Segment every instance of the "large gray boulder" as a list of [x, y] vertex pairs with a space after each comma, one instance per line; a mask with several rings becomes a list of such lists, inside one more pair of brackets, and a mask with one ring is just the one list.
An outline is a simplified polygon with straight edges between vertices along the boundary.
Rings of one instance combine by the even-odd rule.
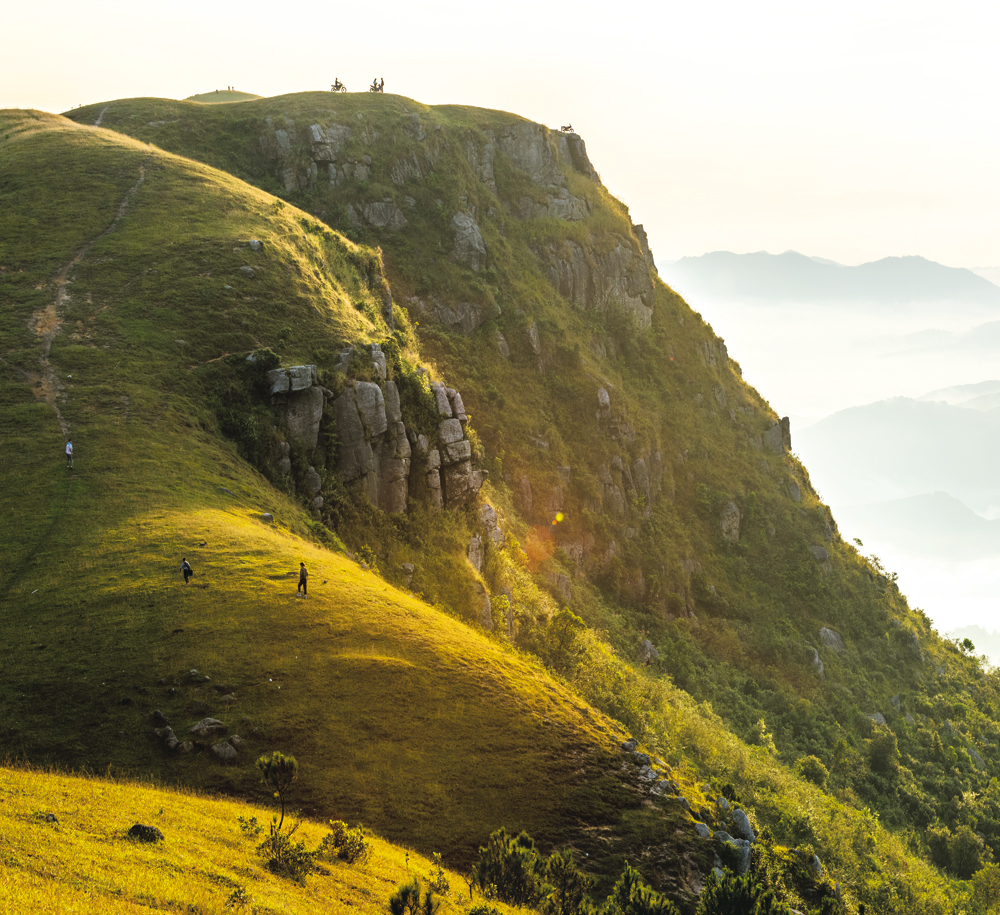
[[470, 336], [490, 318], [500, 315], [499, 306], [481, 303], [463, 302], [452, 304], [441, 303], [432, 298], [428, 300], [411, 298], [411, 302], [417, 305], [426, 317], [466, 336]]
[[223, 735], [228, 729], [226, 725], [218, 719], [210, 718], [204, 718], [189, 729], [189, 733], [196, 738], [201, 739]]
[[457, 261], [466, 265], [475, 271], [482, 269], [486, 264], [487, 251], [478, 224], [471, 214], [464, 212], [459, 212], [451, 219], [451, 226], [454, 232], [453, 258]]
[[286, 394], [306, 389], [318, 383], [317, 376], [317, 369], [315, 365], [301, 365], [272, 370], [267, 373], [268, 380], [271, 386], [271, 395]]
[[736, 838], [745, 840], [751, 843], [755, 841], [755, 834], [750, 823], [747, 815], [744, 810], [738, 808], [733, 810], [732, 815], [732, 833]]
[[431, 392], [435, 398], [435, 401], [439, 414], [444, 417], [452, 417], [452, 409], [450, 400], [447, 395], [447, 388], [442, 384], [438, 382], [432, 382], [430, 385]]

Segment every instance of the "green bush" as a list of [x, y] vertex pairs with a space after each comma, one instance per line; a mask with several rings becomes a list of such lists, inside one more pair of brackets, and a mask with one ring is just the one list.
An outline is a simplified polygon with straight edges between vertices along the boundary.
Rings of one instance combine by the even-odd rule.
[[271, 872], [303, 884], [307, 875], [315, 869], [315, 864], [319, 851], [309, 851], [304, 843], [293, 838], [296, 827], [287, 833], [283, 833], [272, 823], [270, 835], [258, 846], [257, 854], [265, 860], [265, 865]]
[[821, 788], [824, 787], [829, 776], [827, 768], [819, 758], [813, 755], [809, 755], [799, 759], [796, 764], [796, 771], [804, 778]]
[[592, 884], [592, 880], [577, 868], [570, 849], [564, 849], [551, 854], [545, 863], [545, 876], [548, 888], [541, 910], [546, 915], [587, 915], [590, 910], [586, 895]]
[[624, 871], [616, 884], [612, 893], [607, 899], [602, 910], [602, 915], [679, 915], [679, 911], [673, 903], [657, 894], [643, 882], [640, 873], [626, 862]]
[[750, 874], [739, 876], [727, 869], [721, 878], [715, 872], [709, 877], [699, 901], [696, 915], [788, 915], [791, 909], [777, 901], [774, 892], [758, 884]]
[[369, 840], [365, 837], [363, 827], [350, 828], [344, 821], [330, 821], [330, 832], [324, 837], [318, 850], [320, 856], [328, 860], [339, 859], [349, 864], [362, 863], [367, 863], [371, 854], [371, 846]]
[[544, 895], [540, 864], [533, 840], [524, 831], [515, 837], [509, 835], [502, 826], [490, 836], [486, 847], [479, 848], [480, 856], [473, 869], [473, 882], [487, 898], [497, 899], [508, 904], [535, 907]]
[[399, 885], [388, 901], [388, 907], [391, 915], [435, 915], [440, 905], [440, 901], [434, 899], [434, 893], [429, 889], [423, 891], [418, 878], [413, 877], [411, 881]]

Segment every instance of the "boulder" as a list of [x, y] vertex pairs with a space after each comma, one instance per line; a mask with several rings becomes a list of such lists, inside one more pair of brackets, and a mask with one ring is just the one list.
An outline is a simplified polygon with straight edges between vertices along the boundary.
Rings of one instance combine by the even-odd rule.
[[252, 239], [249, 243], [250, 250], [256, 253], [260, 253], [263, 249], [264, 245], [262, 241], [256, 239]]
[[240, 270], [243, 275], [251, 279], [255, 277], [255, 272], [253, 268], [249, 265], [241, 266]]
[[497, 329], [495, 336], [495, 341], [497, 349], [502, 358], [509, 359], [510, 355], [510, 348], [503, 334]]
[[636, 749], [638, 745], [638, 741], [634, 738], [629, 738], [621, 744], [621, 749], [626, 753], [633, 753]]
[[875, 712], [866, 716], [877, 726], [884, 726], [888, 724], [883, 714], [879, 712]]
[[395, 421], [389, 425], [378, 446], [377, 506], [385, 512], [399, 514], [407, 511], [411, 450], [404, 423]]
[[286, 394], [307, 389], [318, 383], [317, 376], [317, 369], [315, 365], [301, 365], [272, 370], [267, 373], [268, 382], [271, 386], [271, 395]]
[[898, 694], [890, 697], [890, 703], [896, 712], [900, 711], [901, 705], [901, 701]]
[[464, 425], [468, 422], [468, 418], [461, 395], [458, 391], [450, 388], [445, 389], [452, 409], [453, 416], [457, 419]]
[[808, 657], [821, 680], [825, 678], [824, 667], [823, 663], [819, 655], [818, 650], [811, 646], [806, 646], [806, 652]]
[[843, 640], [839, 633], [831, 629], [824, 627], [819, 632], [819, 637], [822, 644], [826, 647], [830, 648], [838, 653], [845, 651], [845, 645]]
[[189, 733], [196, 738], [203, 739], [223, 735], [228, 730], [227, 726], [218, 719], [210, 718], [205, 718], [200, 721], [189, 729]]
[[447, 389], [443, 384], [436, 382], [430, 383], [431, 392], [434, 396], [439, 415], [446, 417], [452, 417], [452, 410], [450, 401], [447, 395]]
[[793, 480], [788, 481], [788, 493], [795, 502], [801, 502], [801, 490], [797, 483]]
[[131, 839], [142, 842], [149, 843], [163, 842], [165, 840], [162, 832], [156, 827], [143, 824], [134, 824], [128, 831], [127, 835]]
[[706, 838], [712, 838], [712, 832], [708, 825], [702, 822], [694, 822], [694, 830], [699, 837]]
[[720, 515], [720, 526], [723, 536], [732, 543], [738, 542], [740, 535], [740, 526], [742, 517], [738, 507], [735, 503], [731, 501], [725, 505]]
[[756, 837], [748, 818], [744, 810], [737, 808], [732, 812], [732, 832], [735, 837], [739, 839], [743, 839], [749, 842], [754, 842]]
[[390, 380], [384, 383], [384, 405], [387, 422], [390, 425], [401, 422], [402, 418], [400, 398], [399, 392], [395, 382]]
[[216, 759], [224, 763], [231, 763], [237, 761], [238, 753], [235, 747], [227, 741], [221, 741], [212, 745], [211, 750]]
[[464, 212], [460, 212], [455, 214], [451, 221], [451, 225], [454, 235], [453, 258], [458, 262], [466, 265], [475, 271], [482, 269], [486, 264], [487, 251], [478, 225], [471, 214]]
[[646, 639], [640, 644], [639, 653], [639, 658], [644, 664], [649, 665], [653, 662], [659, 660], [659, 656], [658, 652], [653, 645], [650, 640]]

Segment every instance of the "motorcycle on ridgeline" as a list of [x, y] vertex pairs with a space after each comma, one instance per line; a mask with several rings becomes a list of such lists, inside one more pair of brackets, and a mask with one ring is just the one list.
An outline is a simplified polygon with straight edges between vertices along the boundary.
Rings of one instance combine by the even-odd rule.
[[338, 77], [338, 79], [336, 79], [334, 84], [331, 85], [331, 91], [336, 92], [347, 92], [346, 85], [340, 82]]

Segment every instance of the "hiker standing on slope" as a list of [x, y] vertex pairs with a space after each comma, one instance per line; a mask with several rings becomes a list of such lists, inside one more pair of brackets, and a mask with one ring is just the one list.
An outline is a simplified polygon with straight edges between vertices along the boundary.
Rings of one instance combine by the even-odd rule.
[[185, 584], [187, 584], [193, 572], [192, 568], [186, 559], [187, 558], [182, 558], [182, 564], [180, 569], [183, 574]]
[[300, 562], [300, 573], [297, 590], [297, 596], [300, 591], [303, 597], [307, 596], [307, 585], [308, 573], [306, 568], [304, 562]]
[[67, 465], [68, 468], [73, 468], [73, 446], [70, 440], [67, 440], [65, 451], [66, 455]]

